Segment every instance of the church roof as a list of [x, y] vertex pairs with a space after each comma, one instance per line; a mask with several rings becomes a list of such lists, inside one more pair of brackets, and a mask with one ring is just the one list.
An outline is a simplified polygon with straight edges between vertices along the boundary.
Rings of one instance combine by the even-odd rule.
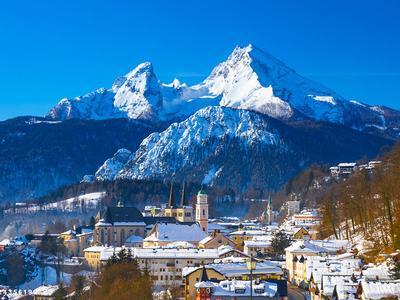
[[206, 269], [204, 265], [203, 264], [200, 280], [201, 282], [205, 282], [209, 281], [209, 278], [208, 278]]
[[145, 221], [146, 225], [152, 225], [160, 222], [165, 223], [175, 223], [177, 222], [175, 217], [156, 216], [145, 216], [144, 219], [144, 223]]
[[103, 215], [103, 220], [104, 218], [105, 223], [112, 223], [110, 224], [119, 223], [144, 223], [144, 218], [140, 211], [135, 207], [107, 207]]

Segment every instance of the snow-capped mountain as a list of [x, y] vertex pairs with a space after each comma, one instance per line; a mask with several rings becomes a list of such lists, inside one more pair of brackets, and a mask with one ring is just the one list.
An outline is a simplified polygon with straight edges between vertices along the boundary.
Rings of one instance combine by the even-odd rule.
[[[62, 99], [57, 106], [50, 111], [47, 117], [59, 120], [74, 118], [91, 119], [126, 118], [171, 122], [184, 119], [200, 109], [209, 106], [221, 106], [256, 111], [281, 120], [308, 119], [342, 124], [360, 130], [379, 130], [381, 134], [387, 130], [392, 137], [399, 138], [400, 112], [381, 107], [371, 106], [355, 101], [349, 101], [332, 90], [301, 76], [278, 59], [249, 44], [246, 48], [236, 47], [227, 60], [216, 66], [205, 80], [197, 85], [190, 86], [180, 83], [176, 78], [170, 85], [159, 82], [150, 63], [143, 63], [124, 76], [116, 80], [110, 89], [100, 89], [84, 96], [71, 99]], [[396, 118], [390, 118], [389, 115], [396, 115]]]
[[387, 140], [369, 135], [338, 125], [320, 124], [309, 121], [290, 126], [280, 121], [260, 113], [244, 110], [221, 107], [205, 107], [181, 123], [174, 123], [163, 132], [150, 134], [142, 143], [126, 164], [117, 169], [112, 159], [106, 161], [96, 175], [96, 180], [110, 180], [109, 176], [99, 175], [101, 169], [111, 169], [115, 179], [165, 179], [174, 177], [178, 180], [184, 180], [244, 190], [250, 188], [275, 189], [313, 162], [330, 163], [341, 159], [348, 160], [359, 158], [363, 155], [375, 155], [383, 144], [388, 144]]
[[126, 149], [122, 148], [117, 151], [112, 158], [106, 160], [102, 166], [98, 169], [95, 175], [95, 179], [98, 180], [113, 180], [118, 173], [124, 166], [129, 160], [131, 158], [132, 152]]

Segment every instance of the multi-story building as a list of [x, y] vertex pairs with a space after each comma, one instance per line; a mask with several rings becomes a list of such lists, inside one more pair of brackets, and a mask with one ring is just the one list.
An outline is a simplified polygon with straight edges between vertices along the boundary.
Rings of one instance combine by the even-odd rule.
[[[198, 266], [211, 263], [220, 257], [220, 252], [216, 249], [163, 248], [131, 248], [132, 254], [137, 261], [141, 269], [147, 269], [152, 277], [153, 284], [158, 287], [171, 287], [175, 286], [179, 287], [183, 286], [182, 279], [182, 268], [189, 266]], [[100, 253], [100, 264], [105, 264], [112, 255], [119, 252], [122, 248], [105, 248]]]
[[308, 209], [310, 210], [304, 210], [299, 213], [294, 215], [293, 218], [295, 225], [301, 226], [303, 224], [317, 224], [320, 220], [320, 216], [317, 210], [312, 209], [314, 210]]

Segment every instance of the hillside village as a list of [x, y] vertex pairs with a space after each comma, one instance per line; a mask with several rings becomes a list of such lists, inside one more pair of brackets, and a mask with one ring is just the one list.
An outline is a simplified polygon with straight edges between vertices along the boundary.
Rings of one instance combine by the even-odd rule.
[[[34, 233], [27, 238], [4, 239], [0, 244], [0, 258], [14, 252], [29, 252], [46, 266], [52, 266], [63, 274], [52, 279], [44, 277], [35, 287], [23, 289], [0, 286], [1, 299], [58, 299], [61, 290], [66, 292], [62, 295], [67, 299], [76, 299], [77, 292], [83, 296], [98, 289], [97, 281], [107, 269], [122, 261], [135, 264], [151, 281], [152, 299], [384, 299], [400, 297], [400, 278], [398, 268], [400, 261], [400, 250], [390, 253], [368, 263], [368, 253], [375, 251], [369, 241], [360, 239], [356, 241], [331, 238], [320, 239], [321, 214], [319, 209], [301, 208], [300, 201], [289, 201], [278, 211], [273, 209], [273, 201], [271, 197], [265, 200], [263, 209], [256, 218], [248, 220], [231, 217], [214, 219], [209, 217], [209, 198], [205, 189], [198, 191], [194, 207], [189, 205], [184, 182], [181, 189], [175, 192], [172, 183], [167, 203], [164, 207], [148, 206], [142, 211], [132, 206], [126, 206], [123, 199], [119, 200], [116, 206], [108, 206], [98, 211], [93, 224], [71, 228], [58, 234]], [[75, 278], [81, 278], [82, 282], [78, 287]], [[65, 208], [72, 201], [66, 201], [61, 205]], [[283, 221], [277, 222], [283, 211]], [[94, 201], [90, 196], [90, 204]]]

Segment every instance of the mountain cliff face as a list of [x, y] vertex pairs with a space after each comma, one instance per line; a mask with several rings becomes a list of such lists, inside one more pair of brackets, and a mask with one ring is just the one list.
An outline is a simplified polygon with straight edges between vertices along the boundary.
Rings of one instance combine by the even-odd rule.
[[[178, 180], [187, 180], [217, 186], [231, 187], [240, 192], [250, 188], [276, 189], [311, 163], [331, 163], [340, 160], [353, 160], [365, 155], [375, 156], [383, 145], [390, 144], [388, 140], [368, 135], [355, 130], [350, 130], [341, 125], [335, 125], [327, 123], [317, 123], [310, 121], [293, 123], [289, 125], [260, 113], [244, 110], [220, 107], [208, 107], [198, 111], [182, 123], [175, 123], [161, 133], [153, 133], [143, 140], [135, 154], [131, 155], [127, 163], [116, 170], [112, 165], [114, 179], [162, 179], [174, 177]], [[97, 180], [111, 180], [106, 176], [99, 176], [96, 172]], [[101, 169], [107, 169], [107, 161]]]
[[189, 86], [182, 84], [177, 80], [170, 84], [159, 82], [150, 63], [143, 63], [124, 76], [116, 80], [111, 89], [102, 89], [74, 99], [64, 99], [48, 113], [48, 117], [55, 120], [61, 120], [74, 118], [91, 119], [128, 118], [149, 120], [154, 122], [183, 120], [198, 110], [208, 106], [221, 106], [256, 111], [281, 120], [307, 119], [341, 124], [359, 130], [396, 138], [400, 138], [400, 112], [383, 107], [371, 106], [355, 101], [349, 101], [332, 90], [303, 77], [274, 57], [249, 44], [246, 48], [236, 47], [227, 60], [216, 66], [205, 80], [197, 85]]

